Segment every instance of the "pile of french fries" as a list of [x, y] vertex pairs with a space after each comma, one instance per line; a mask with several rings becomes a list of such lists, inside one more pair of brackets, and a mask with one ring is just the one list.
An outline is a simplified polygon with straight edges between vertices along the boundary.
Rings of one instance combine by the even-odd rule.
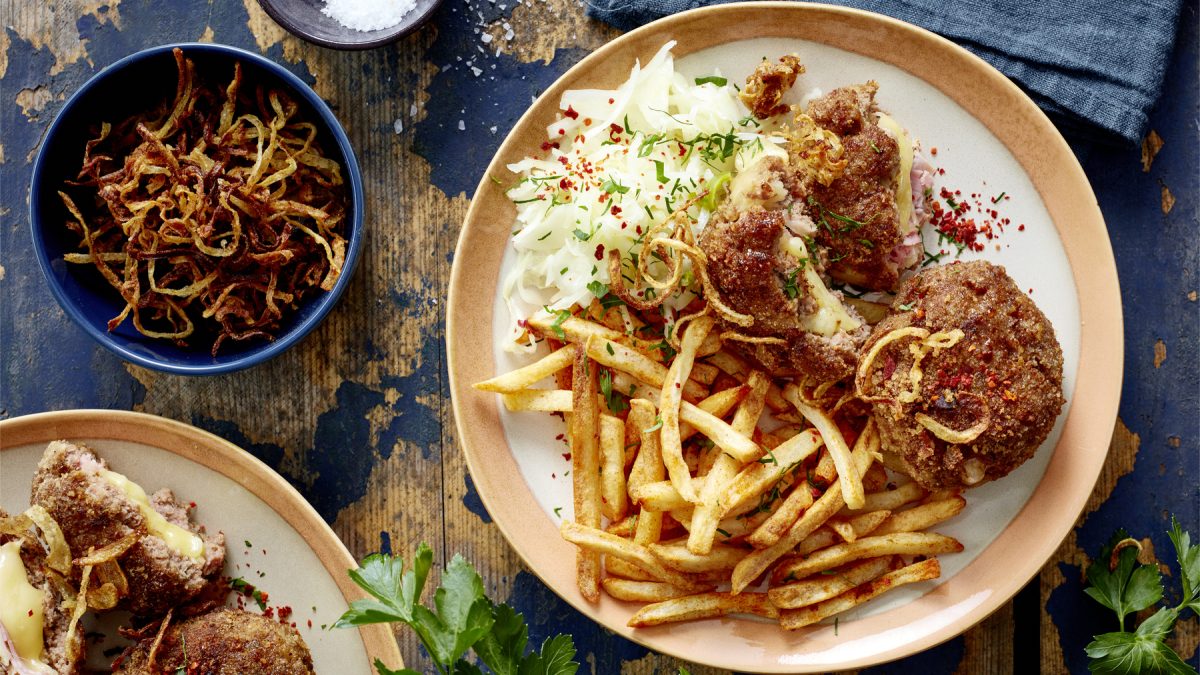
[[[676, 354], [666, 357], [662, 345], [636, 337], [644, 324], [617, 308], [602, 309], [596, 303], [576, 316], [537, 315], [526, 328], [552, 345], [551, 353], [532, 364], [475, 385], [480, 390], [499, 393], [508, 410], [562, 413], [567, 423], [572, 465], [574, 519], [562, 522], [561, 536], [577, 546], [578, 589], [588, 601], [598, 602], [601, 589], [617, 600], [647, 603], [628, 622], [634, 628], [741, 613], [775, 619], [787, 630], [809, 626], [859, 605], [893, 588], [939, 577], [937, 554], [962, 551], [960, 541], [925, 530], [960, 513], [966, 502], [958, 493], [928, 493], [916, 484], [889, 477], [881, 460], [879, 435], [869, 419], [839, 412], [850, 397], [835, 386], [808, 387], [794, 382], [774, 381], [725, 348], [710, 316], [695, 317], [682, 326]], [[551, 377], [554, 388], [534, 388]]]

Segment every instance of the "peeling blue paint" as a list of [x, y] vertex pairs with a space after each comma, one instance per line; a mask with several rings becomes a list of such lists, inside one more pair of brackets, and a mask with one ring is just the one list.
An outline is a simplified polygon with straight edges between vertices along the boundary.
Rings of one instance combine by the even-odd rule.
[[953, 672], [954, 666], [962, 661], [965, 648], [965, 640], [960, 636], [913, 656], [886, 664], [865, 669], [860, 672], [864, 675], [909, 675], [913, 673], [928, 673]]
[[379, 552], [385, 555], [391, 555], [392, 553], [391, 534], [387, 531], [380, 531], [379, 534], [380, 543]]
[[483, 523], [488, 524], [494, 522], [486, 509], [475, 487], [472, 477], [468, 474], [464, 474], [464, 479], [466, 491], [462, 499], [464, 506], [472, 513], [479, 517]]
[[[270, 443], [255, 443], [232, 421], [215, 419], [202, 415], [194, 414], [190, 421], [192, 425], [210, 432], [242, 448], [269, 466], [278, 467], [284, 455], [284, 448], [276, 444]], [[290, 482], [298, 484], [294, 478]]]

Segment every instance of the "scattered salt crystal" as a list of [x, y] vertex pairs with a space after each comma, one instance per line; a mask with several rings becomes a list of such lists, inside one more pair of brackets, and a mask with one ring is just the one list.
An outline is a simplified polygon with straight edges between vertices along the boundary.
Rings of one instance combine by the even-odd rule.
[[419, 109], [415, 103], [410, 105], [409, 114], [410, 112], [410, 118], [415, 118]]
[[416, 0], [325, 0], [325, 4], [321, 11], [345, 27], [362, 32], [367, 32], [391, 28], [400, 24], [404, 17], [416, 7]]
[[492, 39], [492, 35], [486, 33], [480, 36], [483, 43], [490, 43]]
[[457, 126], [458, 130], [462, 131], [465, 130], [465, 125], [464, 121], [460, 119]]
[[471, 69], [475, 77], [479, 77], [482, 73], [483, 72], [480, 68], [472, 66], [472, 68]]
[[393, 125], [393, 129], [395, 134], [401, 134], [404, 128], [402, 118], [395, 118]]
[[514, 31], [510, 27], [506, 32], [504, 38], [507, 41], [511, 41], [515, 35]]
[[492, 126], [488, 128], [490, 132], [493, 135], [497, 133], [497, 126]]

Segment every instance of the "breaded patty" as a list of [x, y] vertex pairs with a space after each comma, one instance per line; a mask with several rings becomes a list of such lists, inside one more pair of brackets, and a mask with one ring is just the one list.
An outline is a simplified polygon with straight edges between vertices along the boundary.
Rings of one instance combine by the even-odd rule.
[[812, 218], [818, 223], [817, 241], [831, 251], [829, 273], [834, 279], [872, 290], [892, 290], [905, 270], [917, 261], [896, 254], [908, 249], [909, 224], [900, 222], [896, 195], [900, 187], [900, 149], [896, 140], [874, 122], [876, 109], [874, 98], [878, 84], [869, 82], [865, 84], [839, 88], [809, 103], [808, 113], [817, 124], [840, 137], [846, 165], [841, 175], [827, 186], [814, 183], [809, 200]]
[[[775, 376], [804, 374], [821, 381], [840, 379], [851, 374], [856, 360], [858, 346], [868, 335], [866, 325], [856, 319], [837, 330], [822, 332], [812, 330], [814, 319], [823, 309], [821, 300], [829, 291], [814, 288], [805, 268], [820, 263], [812, 259], [799, 260], [781, 248], [781, 237], [792, 238], [785, 230], [785, 211], [756, 209], [740, 213], [727, 212], [710, 223], [704, 230], [700, 244], [708, 259], [708, 272], [724, 303], [736, 311], [753, 316], [753, 325], [745, 327], [728, 324], [723, 327], [749, 336], [782, 339], [784, 344], [759, 344], [729, 341]], [[839, 296], [833, 295], [840, 308]]]
[[[45, 594], [42, 605], [44, 650], [41, 660], [62, 675], [73, 675], [81, 673], [85, 650], [82, 630], [77, 630], [68, 640], [68, 630], [71, 617], [70, 611], [62, 606], [63, 598], [57, 587], [47, 578], [45, 554], [41, 544], [31, 539], [21, 539], [20, 554], [29, 584]], [[0, 533], [0, 545], [8, 544], [18, 538]], [[7, 674], [4, 658], [0, 658], [0, 674]], [[0, 519], [8, 518], [8, 514], [0, 508]]]
[[[913, 398], [905, 395], [912, 390], [912, 349], [920, 336], [910, 336], [885, 344], [859, 380], [860, 394], [871, 401], [885, 451], [897, 454], [916, 482], [929, 489], [966, 487], [1007, 475], [1033, 455], [1051, 431], [1064, 402], [1062, 387], [1063, 356], [1052, 326], [1035, 304], [1015, 285], [1003, 268], [981, 260], [926, 269], [902, 283], [889, 316], [877, 325], [862, 351], [865, 357], [876, 343], [898, 329], [925, 329], [931, 333], [962, 330], [962, 338], [951, 347], [930, 350], [920, 363], [921, 377]], [[983, 431], [969, 442], [949, 443], [932, 430], [937, 427], [954, 432]], [[926, 424], [919, 423], [917, 415], [925, 415]]]
[[49, 445], [34, 477], [31, 500], [46, 509], [59, 524], [74, 555], [78, 557], [117, 541], [138, 529], [144, 533], [118, 560], [129, 581], [130, 592], [119, 605], [140, 616], [155, 616], [196, 596], [222, 569], [225, 552], [223, 533], [207, 534], [189, 522], [186, 507], [177, 502], [170, 490], [164, 489], [149, 496], [150, 505], [170, 523], [199, 535], [204, 543], [204, 554], [197, 559], [179, 553], [158, 536], [148, 532], [146, 519], [132, 499], [99, 472], [109, 469], [107, 463], [89, 448], [58, 440]]
[[113, 672], [128, 675], [150, 675], [160, 673], [178, 673], [213, 675], [300, 675], [313, 673], [312, 658], [308, 648], [295, 628], [260, 615], [234, 609], [221, 609], [170, 625], [156, 653], [154, 663], [149, 663], [149, 654], [154, 642], [153, 636], [143, 639], [128, 649], [114, 665]]

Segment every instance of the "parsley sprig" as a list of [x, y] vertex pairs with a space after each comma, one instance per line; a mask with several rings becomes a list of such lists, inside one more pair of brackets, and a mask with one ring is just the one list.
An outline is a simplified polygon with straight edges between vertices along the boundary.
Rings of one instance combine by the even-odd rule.
[[[357, 570], [348, 571], [351, 579], [374, 598], [354, 601], [334, 626], [341, 628], [377, 623], [402, 623], [413, 629], [441, 675], [481, 675], [484, 671], [477, 665], [463, 658], [470, 649], [491, 672], [500, 675], [574, 675], [580, 665], [574, 661], [575, 649], [571, 636], [559, 635], [545, 640], [538, 651], [527, 653], [528, 629], [523, 616], [505, 604], [494, 605], [485, 595], [481, 578], [474, 568], [459, 555], [454, 557], [443, 572], [441, 583], [434, 595], [434, 610], [420, 603], [421, 595], [432, 564], [432, 550], [423, 542], [418, 548], [411, 567], [406, 570], [404, 558], [378, 554], [368, 556]], [[374, 664], [380, 675], [420, 675], [411, 669], [391, 670], [377, 659]]]
[[1161, 574], [1156, 564], [1137, 564], [1137, 555], [1140, 545], [1123, 530], [1118, 530], [1086, 571], [1089, 587], [1084, 592], [1116, 613], [1120, 630], [1095, 636], [1085, 650], [1090, 659], [1089, 670], [1094, 673], [1120, 675], [1131, 673], [1194, 674], [1198, 672], [1182, 660], [1165, 642], [1181, 614], [1189, 610], [1200, 615], [1200, 546], [1192, 545], [1189, 533], [1183, 531], [1174, 516], [1169, 536], [1174, 546], [1181, 573], [1182, 596], [1178, 605], [1161, 607], [1131, 632], [1125, 630], [1125, 619], [1128, 615], [1150, 608], [1161, 601], [1164, 593]]

